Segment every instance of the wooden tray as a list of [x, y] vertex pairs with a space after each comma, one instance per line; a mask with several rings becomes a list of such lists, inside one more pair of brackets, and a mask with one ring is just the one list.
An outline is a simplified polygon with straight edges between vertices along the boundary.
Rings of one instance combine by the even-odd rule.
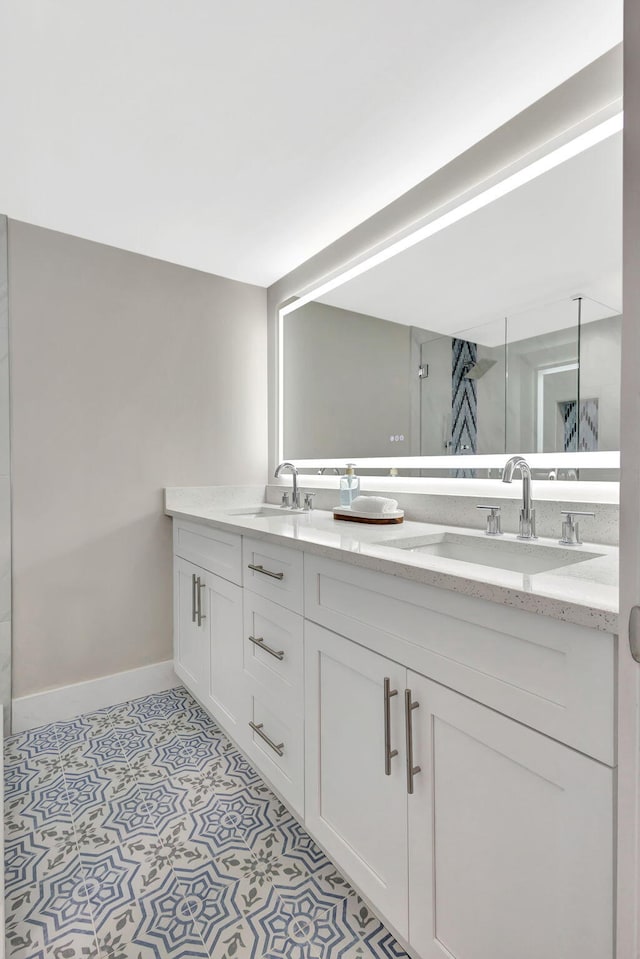
[[398, 515], [395, 513], [387, 516], [383, 514], [379, 514], [374, 517], [370, 514], [360, 514], [356, 511], [350, 512], [334, 510], [333, 516], [335, 520], [339, 520], [376, 525], [386, 525], [399, 524], [404, 521], [404, 514]]

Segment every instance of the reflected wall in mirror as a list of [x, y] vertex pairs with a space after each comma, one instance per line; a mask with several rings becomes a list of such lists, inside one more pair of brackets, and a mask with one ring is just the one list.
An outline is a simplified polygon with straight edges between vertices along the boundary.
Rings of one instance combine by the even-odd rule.
[[410, 447], [410, 397], [409, 390], [411, 331], [409, 327], [313, 301], [284, 319], [283, 365], [283, 390], [285, 402], [284, 431], [285, 458], [334, 457], [344, 455], [359, 457], [375, 456], [391, 435], [404, 436], [397, 446]]
[[390, 457], [421, 456], [474, 453], [603, 451], [619, 449], [619, 393], [621, 302], [621, 133], [616, 133], [483, 208], [284, 316], [282, 323], [282, 453], [288, 459]]

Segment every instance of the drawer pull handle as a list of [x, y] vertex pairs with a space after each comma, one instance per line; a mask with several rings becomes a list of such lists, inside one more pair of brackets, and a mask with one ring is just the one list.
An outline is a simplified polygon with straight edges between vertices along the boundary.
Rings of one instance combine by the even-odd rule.
[[249, 724], [250, 728], [279, 756], [282, 757], [284, 753], [284, 743], [276, 744], [263, 732], [263, 723], [256, 724], [250, 720]]
[[249, 636], [248, 638], [251, 643], [260, 648], [275, 658], [281, 661], [283, 660], [285, 655], [284, 650], [277, 651], [267, 645], [262, 637]]
[[256, 572], [262, 573], [262, 574], [279, 580], [283, 580], [284, 576], [284, 572], [274, 572], [266, 569], [261, 565], [253, 564], [249, 563], [248, 568]]
[[399, 694], [397, 689], [391, 690], [390, 678], [384, 677], [384, 735], [385, 757], [385, 775], [391, 776], [391, 760], [398, 755], [398, 749], [391, 749], [391, 698]]
[[409, 689], [405, 689], [405, 712], [406, 734], [406, 764], [407, 792], [411, 795], [414, 791], [414, 776], [421, 771], [421, 766], [413, 766], [413, 737], [412, 712], [419, 707], [418, 701], [412, 701], [412, 691]]

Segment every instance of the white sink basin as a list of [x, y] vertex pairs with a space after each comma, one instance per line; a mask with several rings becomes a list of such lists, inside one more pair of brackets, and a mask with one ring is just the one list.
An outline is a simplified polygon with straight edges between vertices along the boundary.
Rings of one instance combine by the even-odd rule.
[[249, 518], [276, 518], [280, 516], [302, 515], [303, 511], [278, 507], [258, 506], [259, 507], [231, 510], [227, 511], [227, 515], [234, 516], [241, 516]]
[[550, 546], [500, 537], [492, 538], [446, 532], [410, 538], [382, 541], [376, 545], [397, 549], [526, 574], [537, 574], [597, 558], [604, 554], [577, 549]]

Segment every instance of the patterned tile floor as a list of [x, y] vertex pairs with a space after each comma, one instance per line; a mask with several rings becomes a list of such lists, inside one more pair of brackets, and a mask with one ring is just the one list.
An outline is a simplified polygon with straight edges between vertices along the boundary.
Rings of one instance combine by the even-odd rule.
[[7, 959], [207, 959], [407, 959], [403, 950], [219, 729], [182, 687], [17, 735], [5, 740], [5, 874]]

